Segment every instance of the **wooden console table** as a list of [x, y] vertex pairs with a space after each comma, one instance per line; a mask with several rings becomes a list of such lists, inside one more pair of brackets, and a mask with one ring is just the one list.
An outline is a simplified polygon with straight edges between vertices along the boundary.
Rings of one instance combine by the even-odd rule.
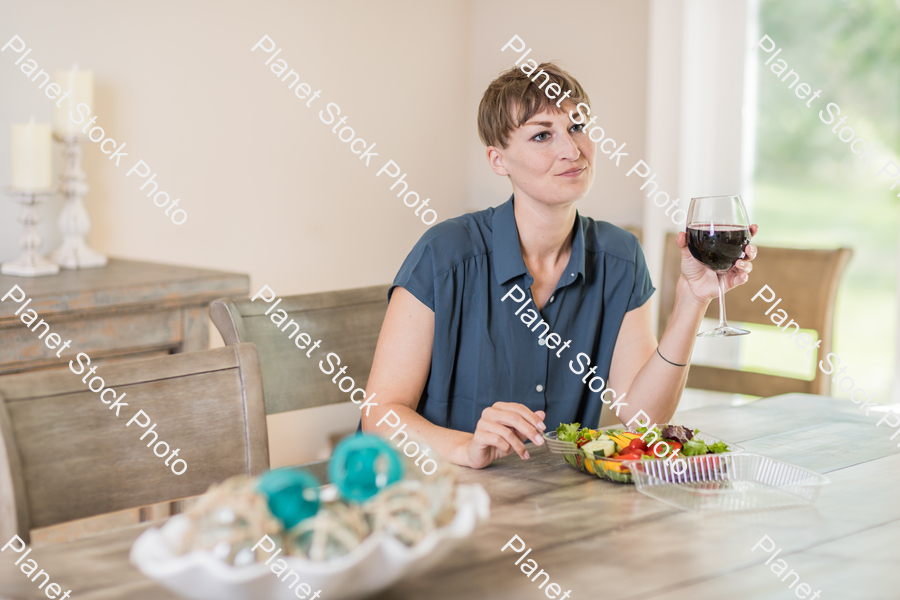
[[65, 340], [71, 339], [73, 344], [58, 357], [20, 319], [15, 313], [21, 305], [9, 299], [0, 303], [0, 375], [10, 373], [65, 366], [79, 351], [87, 353], [93, 361], [107, 362], [123, 358], [139, 358], [208, 348], [209, 332], [207, 306], [215, 298], [247, 296], [250, 278], [246, 275], [111, 258], [105, 268], [78, 270], [61, 270], [59, 275], [33, 278], [0, 276], [0, 298], [16, 284], [33, 300], [26, 309], [33, 309]]

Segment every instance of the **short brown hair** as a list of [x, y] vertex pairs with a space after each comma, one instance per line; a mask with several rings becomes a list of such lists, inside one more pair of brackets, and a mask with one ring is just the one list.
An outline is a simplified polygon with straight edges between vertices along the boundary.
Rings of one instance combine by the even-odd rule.
[[[486, 146], [498, 146], [505, 149], [511, 131], [527, 122], [533, 116], [548, 109], [555, 112], [562, 112], [554, 101], [566, 91], [572, 91], [568, 98], [576, 104], [582, 102], [590, 106], [590, 101], [586, 92], [575, 78], [562, 68], [552, 62], [538, 64], [528, 75], [518, 67], [514, 67], [502, 73], [489, 85], [480, 102], [478, 114], [478, 125], [479, 137]], [[549, 86], [555, 83], [561, 89], [556, 98], [550, 99], [543, 89], [545, 84]], [[535, 81], [543, 75], [543, 81], [538, 85]], [[533, 78], [529, 75], [536, 72]]]

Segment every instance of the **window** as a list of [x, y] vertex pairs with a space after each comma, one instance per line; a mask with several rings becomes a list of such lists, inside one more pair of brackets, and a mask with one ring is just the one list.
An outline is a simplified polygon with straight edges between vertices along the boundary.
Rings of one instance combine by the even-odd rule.
[[[899, 186], [888, 190], [900, 175], [876, 174], [889, 159], [900, 165], [900, 34], [900, 3], [872, 0], [799, 0], [793, 1], [761, 0], [758, 39], [767, 34], [777, 46], [767, 54], [758, 48], [756, 156], [752, 218], [765, 227], [757, 241], [766, 245], [817, 247], [851, 246], [855, 253], [842, 279], [835, 315], [834, 350], [852, 378], [878, 402], [889, 402], [897, 357], [898, 203]], [[766, 332], [750, 327], [755, 333], [743, 340], [740, 362], [744, 368], [772, 372], [771, 364], [798, 365], [798, 354], [792, 346], [776, 341], [779, 331]], [[793, 86], [798, 84], [790, 69], [822, 95], [812, 101], [799, 99]], [[812, 363], [784, 369], [782, 373], [811, 377], [816, 367]], [[867, 167], [861, 159], [864, 142], [876, 157]], [[847, 393], [833, 385], [832, 396], [847, 397]], [[787, 69], [776, 75], [780, 58], [787, 62]], [[764, 64], [778, 49], [782, 50], [768, 65]]]

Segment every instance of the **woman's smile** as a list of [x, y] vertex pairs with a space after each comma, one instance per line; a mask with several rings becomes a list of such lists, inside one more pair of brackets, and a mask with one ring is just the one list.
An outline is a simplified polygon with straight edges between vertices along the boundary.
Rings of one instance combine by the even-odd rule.
[[558, 176], [570, 178], [574, 178], [578, 177], [584, 173], [587, 167], [583, 166], [584, 167], [575, 167], [557, 175]]

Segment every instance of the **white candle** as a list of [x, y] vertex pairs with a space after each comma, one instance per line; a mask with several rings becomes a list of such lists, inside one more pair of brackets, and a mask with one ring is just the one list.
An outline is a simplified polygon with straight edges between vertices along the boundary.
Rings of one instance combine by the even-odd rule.
[[30, 123], [22, 124], [12, 124], [11, 147], [11, 167], [12, 187], [19, 190], [33, 190], [50, 188], [52, 180], [51, 137], [51, 127], [49, 123], [35, 123], [32, 116]]
[[[77, 70], [77, 63], [70, 71], [57, 71], [55, 75], [55, 81], [60, 86], [63, 96], [67, 91], [71, 91], [71, 95], [61, 100], [56, 110], [54, 132], [63, 137], [86, 136], [81, 130], [84, 126], [74, 123], [70, 118], [70, 112], [78, 117], [76, 106], [81, 103], [87, 104], [91, 109], [93, 115], [93, 76], [92, 71]], [[86, 114], [83, 110], [82, 114]]]

